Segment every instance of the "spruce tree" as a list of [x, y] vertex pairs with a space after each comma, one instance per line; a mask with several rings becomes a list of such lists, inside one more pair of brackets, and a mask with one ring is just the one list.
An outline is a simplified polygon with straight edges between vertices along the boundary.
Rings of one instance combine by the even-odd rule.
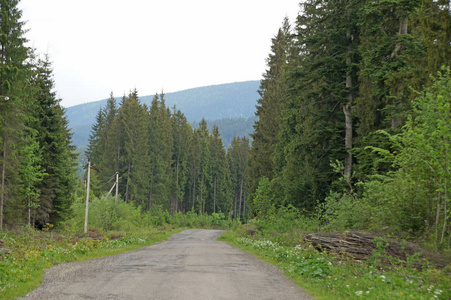
[[25, 205], [28, 211], [27, 222], [31, 227], [35, 223], [37, 210], [40, 206], [40, 198], [41, 191], [38, 187], [46, 175], [47, 175], [41, 165], [42, 156], [40, 152], [39, 145], [34, 139], [22, 148], [21, 155], [23, 158], [20, 168], [20, 174], [22, 181], [21, 187], [25, 198]]
[[250, 153], [248, 173], [253, 175], [249, 179], [251, 193], [256, 190], [260, 178], [265, 177], [272, 179], [274, 172], [274, 154], [275, 148], [279, 141], [281, 131], [282, 117], [282, 112], [285, 106], [287, 90], [288, 86], [287, 81], [287, 67], [288, 61], [291, 57], [289, 52], [293, 50], [293, 37], [288, 19], [285, 19], [282, 28], [280, 28], [277, 35], [272, 40], [271, 53], [267, 60], [267, 69], [261, 82], [259, 91], [260, 97], [258, 101], [256, 115], [258, 118], [254, 125], [254, 132], [252, 136], [253, 141]]
[[96, 116], [96, 120], [92, 128], [91, 127], [91, 132], [88, 139], [88, 146], [85, 152], [86, 157], [91, 158], [92, 161], [100, 161], [100, 158], [105, 149], [102, 147], [101, 142], [103, 143], [102, 136], [104, 130], [105, 132], [105, 118], [103, 109], [101, 108], [98, 112]]
[[233, 201], [230, 208], [230, 216], [236, 219], [240, 219], [245, 216], [246, 208], [247, 183], [246, 171], [249, 149], [249, 139], [245, 137], [235, 137], [232, 141], [227, 153], [227, 157], [230, 170], [231, 181], [233, 194]]
[[172, 179], [174, 183], [173, 195], [173, 199], [171, 207], [173, 212], [179, 211], [183, 211], [186, 206], [185, 192], [188, 178], [188, 166], [189, 144], [191, 135], [193, 131], [184, 114], [174, 106], [171, 118], [173, 134], [172, 165], [173, 174]]
[[209, 146], [209, 132], [207, 128], [207, 124], [205, 119], [202, 119], [197, 130], [200, 140], [200, 145], [201, 151], [199, 176], [198, 180], [199, 184], [198, 188], [199, 202], [200, 207], [198, 211], [204, 214], [207, 202], [210, 198], [210, 191], [209, 187], [211, 186], [211, 156]]
[[110, 93], [110, 97], [107, 101], [107, 104], [103, 110], [103, 121], [105, 130], [102, 136], [103, 151], [99, 157], [98, 166], [101, 171], [99, 175], [103, 190], [103, 191], [107, 191], [115, 180], [115, 175], [119, 170], [117, 163], [117, 143], [121, 143], [117, 140], [121, 137], [116, 131], [114, 125], [117, 120], [118, 110], [113, 93]]
[[[289, 87], [285, 107], [282, 113], [283, 121], [280, 142], [275, 151], [275, 169], [276, 175], [272, 182], [275, 198], [279, 204], [286, 205], [290, 204], [308, 211], [313, 209], [317, 201], [323, 199], [328, 192], [335, 177], [329, 162], [338, 160], [351, 162], [349, 154], [350, 144], [344, 143], [346, 137], [351, 138], [347, 133], [352, 132], [350, 112], [357, 84], [353, 84], [356, 79], [358, 58], [354, 53], [355, 46], [352, 42], [352, 35], [355, 40], [358, 36], [356, 25], [357, 21], [357, 9], [353, 8], [354, 1], [329, 1], [311, 0], [303, 3], [303, 14], [298, 17], [295, 30], [296, 37], [295, 46], [298, 50], [293, 56], [288, 66], [289, 72], [287, 80]], [[349, 126], [349, 131], [345, 131], [347, 122]]]
[[170, 110], [166, 107], [165, 103], [164, 94], [156, 95], [151, 104], [148, 116], [148, 132], [149, 136], [148, 140], [150, 152], [150, 191], [148, 195], [148, 210], [153, 204], [161, 205], [169, 211], [171, 208], [172, 191], [174, 190], [174, 183], [172, 180], [172, 159], [173, 133]]
[[210, 190], [211, 200], [206, 210], [210, 213], [216, 213], [219, 211], [225, 212], [229, 209], [230, 205], [229, 201], [231, 197], [230, 189], [231, 189], [229, 169], [225, 148], [221, 137], [219, 133], [219, 128], [214, 124], [210, 137], [209, 144], [209, 152], [211, 156], [211, 185]]
[[201, 171], [201, 160], [202, 154], [201, 139], [198, 130], [194, 130], [191, 136], [189, 144], [188, 163], [188, 169], [187, 192], [184, 194], [188, 196], [185, 201], [187, 202], [186, 210], [196, 210], [196, 200], [198, 197], [198, 192], [199, 186], [198, 181], [199, 175]]
[[68, 126], [68, 122], [65, 116], [65, 110], [60, 104], [61, 100], [57, 98], [53, 90], [54, 86], [51, 65], [47, 56], [44, 60], [39, 60], [33, 82], [36, 93], [34, 98], [37, 104], [34, 116], [36, 122], [30, 125], [39, 133], [36, 137], [42, 156], [41, 165], [47, 174], [40, 183], [39, 187], [41, 191], [40, 196], [40, 206], [37, 210], [36, 215], [36, 223], [43, 225], [49, 222], [55, 223], [64, 219], [69, 212], [72, 198], [75, 187], [75, 146], [73, 146], [71, 141], [72, 135]]
[[25, 46], [26, 40], [24, 36], [25, 31], [23, 27], [25, 23], [21, 20], [22, 13], [18, 6], [19, 0], [0, 0], [0, 97], [1, 95], [0, 104], [0, 231], [3, 227], [3, 223], [13, 221], [13, 218], [21, 215], [14, 207], [19, 203], [13, 199], [20, 196], [15, 188], [20, 182], [18, 171], [21, 158], [20, 151], [22, 143], [21, 139], [24, 135], [27, 108], [26, 103], [29, 99], [27, 89], [27, 80], [30, 74], [29, 66], [25, 62], [29, 56], [30, 50]]
[[127, 202], [132, 202], [138, 205], [145, 206], [147, 198], [148, 184], [146, 173], [149, 164], [147, 124], [146, 111], [145, 107], [139, 103], [138, 94], [135, 89], [128, 97], [123, 99], [124, 100], [119, 111], [121, 125], [123, 129], [124, 135], [123, 148], [124, 146], [124, 156], [120, 158], [124, 162], [126, 169], [123, 176], [124, 180], [125, 190], [124, 200]]
[[392, 1], [366, 2], [360, 11], [363, 25], [360, 32], [361, 42], [359, 50], [363, 58], [360, 67], [360, 78], [361, 83], [359, 97], [356, 98], [356, 115], [360, 121], [358, 133], [362, 136], [381, 128], [389, 128], [393, 130], [399, 130], [406, 116], [411, 110], [412, 92], [409, 87], [412, 83], [412, 79], [418, 71], [414, 63], [409, 62], [409, 56], [421, 57], [427, 55], [418, 39], [411, 35], [412, 26], [409, 26], [410, 20], [416, 10], [421, 4], [422, 0], [394, 0]]

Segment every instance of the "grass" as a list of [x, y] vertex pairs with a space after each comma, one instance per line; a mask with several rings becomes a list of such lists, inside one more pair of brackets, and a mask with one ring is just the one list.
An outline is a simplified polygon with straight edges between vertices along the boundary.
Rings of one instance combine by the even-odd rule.
[[13, 299], [24, 296], [42, 283], [44, 271], [54, 265], [65, 262], [73, 262], [123, 253], [165, 240], [171, 235], [182, 230], [167, 227], [142, 229], [132, 234], [116, 233], [111, 233], [104, 236], [97, 234], [93, 237], [84, 237], [52, 234], [48, 232], [39, 232], [24, 227], [18, 232], [2, 232], [0, 237], [1, 241], [0, 248], [9, 249], [9, 253], [0, 254], [0, 299]]
[[[334, 256], [324, 252], [319, 252], [307, 245], [298, 245], [294, 246], [271, 240], [271, 236], [251, 235], [242, 230], [224, 232], [220, 239], [226, 241], [232, 245], [248, 252], [269, 263], [276, 265], [290, 278], [316, 299], [451, 299], [451, 268], [437, 269], [427, 265], [420, 261], [414, 256], [409, 258], [407, 262], [401, 263], [392, 258], [384, 256], [383, 252], [375, 253], [372, 258], [365, 261], [353, 261]], [[382, 259], [392, 259], [394, 264], [389, 267], [385, 266], [381, 263]], [[419, 263], [423, 263], [423, 268], [415, 268]]]

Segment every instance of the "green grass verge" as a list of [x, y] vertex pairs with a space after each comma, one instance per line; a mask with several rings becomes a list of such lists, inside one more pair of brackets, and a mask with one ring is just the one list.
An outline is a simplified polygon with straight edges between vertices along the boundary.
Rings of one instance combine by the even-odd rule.
[[44, 270], [62, 262], [74, 262], [118, 254], [133, 250], [165, 240], [173, 234], [182, 231], [182, 228], [176, 229], [163, 228], [163, 229], [150, 228], [131, 234], [122, 234], [117, 238], [111, 239], [106, 236], [100, 239], [84, 238], [78, 238], [74, 236], [53, 236], [49, 233], [41, 233], [31, 230], [25, 230], [19, 233], [3, 232], [0, 236], [2, 247], [9, 249], [10, 253], [0, 255], [0, 299], [13, 299], [24, 296], [42, 283]]
[[250, 253], [264, 261], [276, 265], [290, 278], [316, 299], [358, 299], [362, 298], [369, 299], [451, 299], [451, 278], [449, 269], [440, 270], [428, 267], [418, 270], [412, 266], [419, 263], [414, 256], [407, 263], [394, 266], [389, 268], [381, 266], [380, 254], [364, 262], [351, 261], [338, 258], [326, 253], [319, 252], [310, 247], [288, 246], [262, 238], [247, 237], [235, 232], [227, 231], [218, 239], [225, 241], [234, 246]]

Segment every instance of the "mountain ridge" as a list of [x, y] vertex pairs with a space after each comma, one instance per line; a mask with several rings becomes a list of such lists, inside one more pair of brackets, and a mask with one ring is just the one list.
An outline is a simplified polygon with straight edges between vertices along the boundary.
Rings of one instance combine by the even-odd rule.
[[[175, 104], [177, 109], [183, 112], [190, 123], [200, 122], [201, 118], [214, 122], [215, 120], [228, 119], [246, 120], [255, 116], [256, 105], [259, 97], [258, 90], [260, 86], [260, 81], [256, 80], [213, 85], [193, 88], [165, 94], [164, 96], [167, 107], [172, 108]], [[98, 111], [106, 105], [108, 99], [104, 99], [77, 105], [66, 108], [66, 114], [70, 127], [73, 132], [73, 142], [76, 146], [87, 145], [89, 134], [94, 123]], [[150, 106], [151, 102], [155, 95], [146, 95], [139, 97], [141, 103]], [[114, 97], [119, 104], [122, 97]]]

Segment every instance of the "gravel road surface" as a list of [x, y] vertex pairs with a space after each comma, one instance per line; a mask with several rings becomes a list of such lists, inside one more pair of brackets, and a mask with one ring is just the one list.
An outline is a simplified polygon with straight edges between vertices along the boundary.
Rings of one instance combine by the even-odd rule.
[[310, 299], [310, 297], [288, 279], [275, 267], [262, 262], [251, 255], [220, 241], [215, 241], [223, 232], [218, 230], [187, 230], [173, 236], [167, 241], [123, 254], [76, 263], [67, 263], [55, 266], [45, 272], [43, 285], [29, 294], [23, 299], [184, 299], [189, 300], [218, 299]]

